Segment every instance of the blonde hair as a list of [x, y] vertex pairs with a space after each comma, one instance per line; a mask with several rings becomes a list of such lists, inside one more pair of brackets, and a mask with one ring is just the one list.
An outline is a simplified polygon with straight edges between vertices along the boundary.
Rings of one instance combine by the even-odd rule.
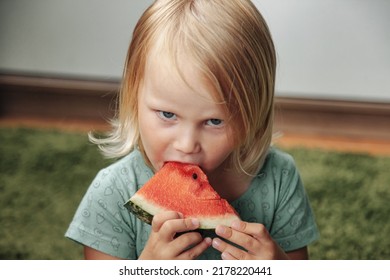
[[234, 139], [237, 147], [230, 157], [230, 166], [253, 175], [260, 167], [266, 155], [272, 139], [276, 61], [274, 46], [267, 24], [252, 2], [248, 0], [156, 0], [142, 15], [135, 28], [127, 56], [119, 99], [118, 115], [113, 123], [113, 129], [106, 139], [98, 139], [90, 135], [91, 142], [98, 144], [104, 155], [108, 157], [120, 157], [129, 153], [135, 146], [139, 146], [142, 152], [142, 142], [140, 138], [138, 126], [138, 92], [143, 79], [147, 59], [150, 51], [159, 39], [163, 38], [167, 54], [171, 55], [172, 60], [178, 71], [177, 55], [179, 51], [188, 55], [218, 94], [218, 99], [224, 103], [231, 116], [234, 129]]

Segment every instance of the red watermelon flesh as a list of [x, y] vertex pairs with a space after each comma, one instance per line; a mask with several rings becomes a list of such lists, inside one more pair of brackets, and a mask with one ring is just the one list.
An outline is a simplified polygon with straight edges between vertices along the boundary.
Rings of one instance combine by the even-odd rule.
[[224, 199], [222, 199], [209, 183], [206, 175], [199, 166], [174, 162], [168, 162], [143, 186], [130, 199], [125, 206], [139, 218], [144, 221], [150, 224], [154, 215], [160, 212], [171, 210], [179, 212], [183, 214], [185, 218], [196, 218], [199, 220], [201, 229], [213, 229], [218, 225], [225, 225], [229, 226], [233, 220], [239, 219], [239, 216], [232, 206]]

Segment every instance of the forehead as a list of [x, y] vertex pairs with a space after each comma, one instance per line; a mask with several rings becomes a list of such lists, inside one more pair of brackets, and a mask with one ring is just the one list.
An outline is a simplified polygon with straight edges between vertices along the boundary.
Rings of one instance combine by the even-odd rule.
[[175, 52], [169, 48], [165, 48], [159, 43], [151, 48], [147, 57], [144, 78], [145, 82], [153, 82], [156, 86], [169, 88], [181, 85], [189, 88], [193, 92], [204, 98], [219, 104], [223, 104], [225, 103], [218, 93], [214, 86], [204, 72], [199, 62], [198, 62], [183, 48], [177, 48]]
[[[149, 57], [145, 73], [144, 83], [139, 93], [140, 104], [156, 110], [171, 112], [179, 116], [182, 120], [194, 122], [203, 122], [207, 119], [217, 119], [228, 120], [229, 116], [226, 109], [226, 105], [216, 101], [215, 94], [207, 81], [200, 73], [190, 62], [182, 63], [177, 67], [168, 59], [166, 55], [158, 54]], [[184, 56], [181, 61], [186, 61]]]

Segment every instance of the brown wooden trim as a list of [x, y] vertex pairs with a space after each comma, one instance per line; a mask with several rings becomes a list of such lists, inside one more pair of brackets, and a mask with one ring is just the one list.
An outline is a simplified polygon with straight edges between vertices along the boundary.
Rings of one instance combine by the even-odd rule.
[[87, 79], [65, 78], [38, 76], [0, 74], [0, 87], [1, 91], [8, 89], [15, 89], [19, 91], [46, 91], [73, 94], [80, 94], [80, 92], [87, 94], [89, 93], [95, 95], [97, 94], [112, 93], [117, 91], [119, 87], [119, 80], [99, 80]]
[[74, 122], [75, 120], [86, 121], [98, 121], [105, 122], [115, 114], [115, 98], [119, 88], [119, 81], [113, 81], [69, 79], [49, 77], [20, 76], [14, 75], [0, 75], [0, 118], [52, 119], [68, 120]]
[[[97, 122], [103, 124], [115, 115], [115, 98], [120, 86], [119, 81], [86, 80], [80, 79], [10, 75], [0, 75], [0, 119], [35, 119], [61, 121], [61, 123], [90, 122]], [[376, 139], [382, 141], [390, 141], [390, 103], [383, 103], [295, 98], [276, 97], [275, 131], [288, 135], [304, 135], [322, 137], [336, 136], [358, 139]]]
[[276, 117], [275, 124], [276, 130], [284, 133], [297, 135], [302, 134], [316, 136], [338, 136], [363, 139], [369, 139], [390, 140], [390, 103], [382, 103], [332, 100], [310, 99], [288, 98], [277, 98], [276, 103]]
[[277, 105], [284, 109], [293, 110], [299, 110], [321, 112], [352, 114], [373, 115], [390, 115], [390, 103], [385, 103], [362, 101], [333, 100], [319, 99], [295, 98], [277, 97]]

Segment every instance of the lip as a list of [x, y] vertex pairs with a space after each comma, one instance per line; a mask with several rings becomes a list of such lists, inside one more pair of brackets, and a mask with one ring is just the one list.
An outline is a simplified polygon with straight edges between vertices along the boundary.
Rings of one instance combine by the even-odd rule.
[[206, 171], [202, 165], [198, 163], [194, 162], [179, 161], [177, 160], [166, 160], [168, 161], [164, 161], [163, 165], [164, 165], [168, 162], [174, 162], [182, 164], [185, 164], [197, 166], [204, 172], [206, 173]]
[[182, 164], [193, 165], [195, 165], [201, 167], [198, 163], [190, 162], [181, 161], [173, 160], [167, 160], [169, 161], [164, 161], [163, 165], [164, 165], [169, 162], [174, 162]]

